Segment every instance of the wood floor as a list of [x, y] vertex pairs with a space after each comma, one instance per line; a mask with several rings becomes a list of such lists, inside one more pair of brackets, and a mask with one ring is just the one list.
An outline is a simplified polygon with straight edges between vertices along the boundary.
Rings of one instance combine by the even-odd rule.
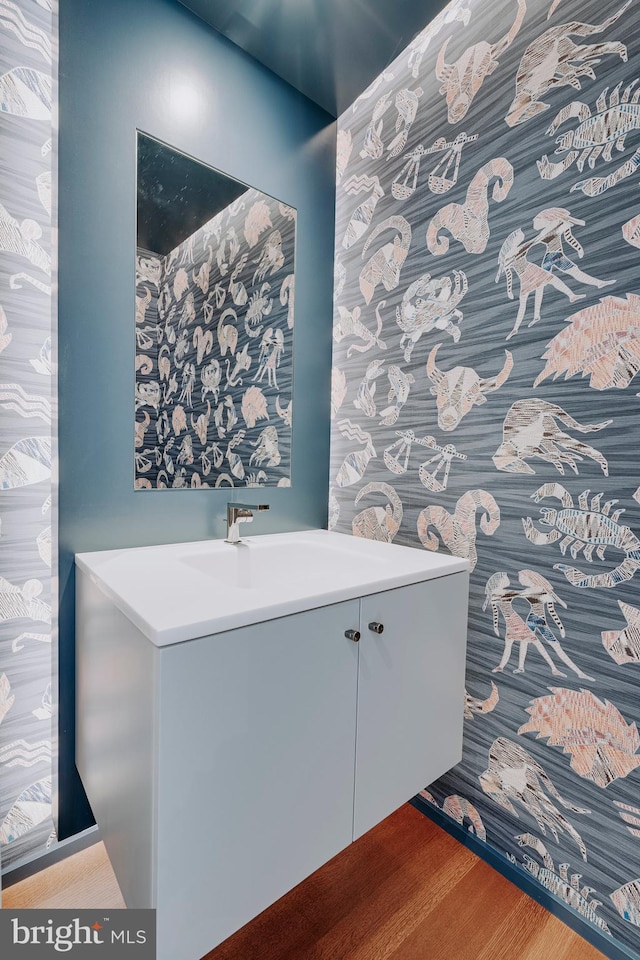
[[[206, 960], [550, 960], [603, 960], [602, 954], [408, 804], [339, 855], [207, 956]], [[102, 844], [97, 844], [3, 891], [3, 907], [116, 907], [124, 905]]]

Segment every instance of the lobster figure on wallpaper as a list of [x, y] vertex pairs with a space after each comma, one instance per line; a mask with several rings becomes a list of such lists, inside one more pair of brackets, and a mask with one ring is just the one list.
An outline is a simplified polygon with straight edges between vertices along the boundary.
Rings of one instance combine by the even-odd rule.
[[[555, 153], [565, 155], [558, 163], [551, 162], [546, 154], [537, 163], [539, 174], [545, 180], [554, 179], [568, 169], [574, 162], [581, 173], [587, 161], [591, 170], [600, 156], [604, 162], [611, 162], [614, 146], [619, 150], [624, 149], [626, 135], [640, 129], [640, 90], [637, 77], [620, 93], [621, 83], [608, 95], [608, 87], [597, 97], [595, 114], [584, 102], [575, 101], [563, 108], [554, 119], [547, 131], [552, 136], [565, 121], [577, 117], [580, 122], [575, 129], [570, 130], [556, 139], [557, 147]], [[587, 196], [597, 196], [635, 173], [640, 163], [640, 147], [630, 157], [606, 177], [593, 177], [577, 182], [571, 187], [571, 191], [580, 190]]]
[[527, 398], [516, 401], [511, 407], [504, 420], [502, 442], [493, 456], [493, 461], [498, 470], [512, 473], [535, 474], [535, 470], [525, 462], [530, 458], [538, 458], [555, 466], [559, 473], [564, 475], [564, 464], [568, 465], [573, 472], [578, 474], [577, 462], [586, 456], [599, 464], [605, 476], [608, 476], [608, 462], [602, 453], [591, 446], [570, 436], [561, 429], [555, 420], [560, 421], [567, 427], [578, 431], [583, 434], [598, 431], [610, 425], [613, 421], [609, 420], [594, 424], [581, 424], [572, 417], [559, 405], [535, 398]]
[[596, 912], [602, 901], [589, 898], [594, 889], [586, 885], [580, 886], [581, 875], [574, 872], [569, 878], [568, 863], [561, 863], [557, 869], [542, 840], [529, 833], [515, 837], [521, 847], [528, 847], [536, 851], [542, 860], [543, 866], [527, 854], [523, 856], [524, 868], [547, 889], [566, 903], [605, 933], [611, 933], [607, 924]]
[[446, 63], [445, 56], [450, 38], [446, 40], [439, 52], [435, 68], [436, 79], [441, 82], [440, 93], [446, 97], [449, 124], [455, 124], [462, 120], [466, 115], [476, 95], [479, 91], [486, 77], [491, 75], [499, 65], [499, 59], [513, 43], [522, 25], [526, 12], [526, 0], [517, 0], [518, 8], [514, 22], [508, 31], [500, 40], [493, 44], [481, 41], [470, 47], [452, 64]]
[[492, 378], [481, 378], [473, 368], [457, 366], [446, 372], [440, 369], [436, 364], [436, 355], [441, 344], [437, 344], [430, 352], [426, 368], [427, 377], [432, 382], [431, 393], [437, 398], [438, 424], [443, 431], [452, 431], [458, 426], [463, 417], [471, 411], [474, 405], [480, 405], [486, 402], [486, 394], [496, 391], [506, 382], [513, 367], [513, 356], [509, 351], [505, 351], [505, 362], [501, 371]]
[[552, 528], [548, 533], [536, 530], [530, 517], [524, 518], [522, 522], [527, 540], [537, 545], [558, 542], [563, 556], [568, 548], [574, 560], [582, 550], [585, 560], [591, 562], [594, 549], [600, 560], [604, 560], [607, 546], [614, 546], [624, 553], [624, 558], [616, 568], [605, 573], [589, 575], [565, 564], [555, 564], [554, 569], [561, 570], [572, 585], [583, 588], [615, 587], [620, 583], [631, 579], [640, 567], [640, 540], [627, 526], [617, 523], [624, 509], [620, 508], [611, 513], [611, 509], [619, 501], [610, 499], [601, 507], [601, 493], [589, 499], [589, 490], [579, 494], [577, 509], [571, 495], [560, 483], [545, 483], [532, 496], [536, 503], [547, 497], [556, 498], [562, 502], [562, 510], [541, 506], [541, 524]]
[[567, 809], [578, 814], [589, 814], [590, 810], [576, 806], [563, 798], [539, 763], [519, 745], [503, 737], [498, 737], [491, 745], [488, 756], [488, 767], [479, 777], [480, 785], [484, 793], [514, 816], [519, 816], [514, 803], [520, 804], [535, 820], [544, 835], [550, 830], [555, 840], [559, 843], [559, 832], [566, 831], [576, 843], [584, 860], [588, 859], [586, 848], [580, 835], [558, 808], [551, 798], [552, 796]]
[[594, 67], [600, 63], [603, 56], [618, 55], [623, 61], [627, 61], [627, 49], [623, 43], [613, 41], [594, 44], [576, 44], [570, 37], [588, 37], [602, 32], [616, 22], [631, 4], [632, 0], [628, 0], [615, 14], [600, 24], [594, 25], [574, 21], [552, 27], [539, 36], [526, 48], [519, 65], [516, 78], [516, 94], [505, 120], [510, 127], [526, 122], [549, 108], [550, 104], [541, 102], [551, 91], [563, 86], [570, 86], [575, 89], [581, 89], [580, 77], [595, 78]]
[[477, 563], [476, 537], [477, 539], [476, 518], [477, 511], [481, 509], [480, 528], [487, 535], [494, 534], [500, 523], [500, 510], [492, 494], [484, 490], [476, 489], [467, 492], [458, 499], [452, 516], [443, 506], [430, 505], [420, 512], [417, 522], [417, 533], [422, 544], [426, 549], [437, 551], [440, 546], [439, 538], [429, 529], [434, 526], [451, 555], [468, 559], [473, 572]]
[[462, 311], [457, 308], [469, 289], [466, 274], [462, 271], [454, 270], [452, 275], [432, 279], [429, 273], [424, 274], [411, 284], [405, 292], [400, 306], [396, 307], [396, 322], [402, 331], [400, 346], [404, 351], [404, 360], [409, 362], [414, 348], [423, 334], [436, 329], [449, 333], [455, 343], [459, 341], [461, 334], [459, 325], [463, 318]]
[[462, 244], [468, 253], [481, 254], [486, 248], [490, 235], [488, 219], [488, 190], [492, 180], [496, 181], [493, 185], [492, 195], [494, 202], [501, 202], [508, 196], [514, 181], [513, 169], [509, 161], [502, 156], [488, 161], [475, 175], [468, 188], [464, 204], [450, 203], [437, 212], [427, 228], [426, 243], [429, 250], [435, 256], [445, 255], [449, 248], [449, 238], [439, 236], [440, 230], [445, 229]]
[[352, 531], [354, 536], [385, 542], [392, 542], [401, 524], [403, 515], [403, 505], [395, 489], [389, 484], [382, 482], [372, 482], [364, 486], [358, 493], [353, 504], [358, 505], [360, 500], [371, 493], [380, 493], [387, 497], [390, 503], [384, 506], [369, 507], [354, 516], [352, 523]]

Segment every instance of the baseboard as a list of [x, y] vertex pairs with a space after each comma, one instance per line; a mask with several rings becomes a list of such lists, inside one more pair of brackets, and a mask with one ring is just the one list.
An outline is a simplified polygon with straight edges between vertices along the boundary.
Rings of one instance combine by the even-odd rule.
[[80, 833], [59, 842], [50, 850], [42, 854], [37, 854], [17, 861], [9, 867], [4, 868], [2, 875], [2, 887], [5, 889], [20, 881], [41, 871], [92, 845], [100, 840], [100, 834], [97, 826], [93, 825]]
[[566, 903], [544, 888], [525, 871], [513, 865], [505, 855], [496, 850], [450, 818], [428, 802], [417, 797], [410, 801], [411, 805], [430, 819], [538, 903], [572, 929], [611, 960], [640, 960], [640, 955], [624, 944], [596, 928]]

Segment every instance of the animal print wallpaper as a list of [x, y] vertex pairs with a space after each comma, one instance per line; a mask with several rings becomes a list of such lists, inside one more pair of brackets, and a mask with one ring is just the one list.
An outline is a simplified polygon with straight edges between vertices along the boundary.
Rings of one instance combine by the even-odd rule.
[[295, 210], [251, 188], [163, 258], [138, 249], [136, 305], [135, 485], [138, 489], [290, 485], [293, 362]]
[[55, 838], [52, 816], [52, 750], [56, 743], [52, 723], [52, 555], [55, 542], [55, 517], [52, 502], [52, 421], [55, 417], [55, 392], [52, 379], [52, 229], [52, 163], [55, 134], [52, 116], [57, 66], [57, 3], [53, 0], [0, 0], [0, 141], [1, 145], [0, 208], [0, 771], [0, 849], [3, 868], [46, 848]]
[[422, 800], [443, 810], [617, 941], [640, 952], [640, 376], [640, 7], [637, 0], [500, 0], [500, 4], [455, 0], [340, 117], [338, 137], [330, 526], [339, 531], [469, 558], [472, 567], [463, 763], [423, 792]]

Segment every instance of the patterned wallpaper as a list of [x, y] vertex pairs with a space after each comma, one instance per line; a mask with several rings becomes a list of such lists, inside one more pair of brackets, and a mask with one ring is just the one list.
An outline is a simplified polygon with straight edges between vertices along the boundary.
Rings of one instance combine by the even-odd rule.
[[251, 188], [164, 258], [139, 250], [137, 261], [136, 326], [137, 350], [136, 361], [135, 484], [137, 489], [241, 486], [290, 485], [294, 306], [295, 210]]
[[56, 412], [52, 375], [52, 168], [54, 133], [52, 111], [57, 58], [57, 3], [53, 0], [0, 0], [0, 337], [0, 842], [3, 867], [47, 847], [55, 838], [52, 817], [52, 749], [55, 743], [52, 721], [52, 545], [55, 541], [55, 517], [52, 502], [52, 415]]
[[640, 951], [640, 696], [640, 442], [640, 190], [640, 7], [633, 1], [501, 0], [500, 5], [458, 0], [442, 13], [339, 119], [338, 142], [330, 526], [342, 532], [468, 557], [473, 568], [470, 601], [465, 740], [462, 764], [423, 793], [424, 804], [435, 804], [567, 902], [598, 928]]

